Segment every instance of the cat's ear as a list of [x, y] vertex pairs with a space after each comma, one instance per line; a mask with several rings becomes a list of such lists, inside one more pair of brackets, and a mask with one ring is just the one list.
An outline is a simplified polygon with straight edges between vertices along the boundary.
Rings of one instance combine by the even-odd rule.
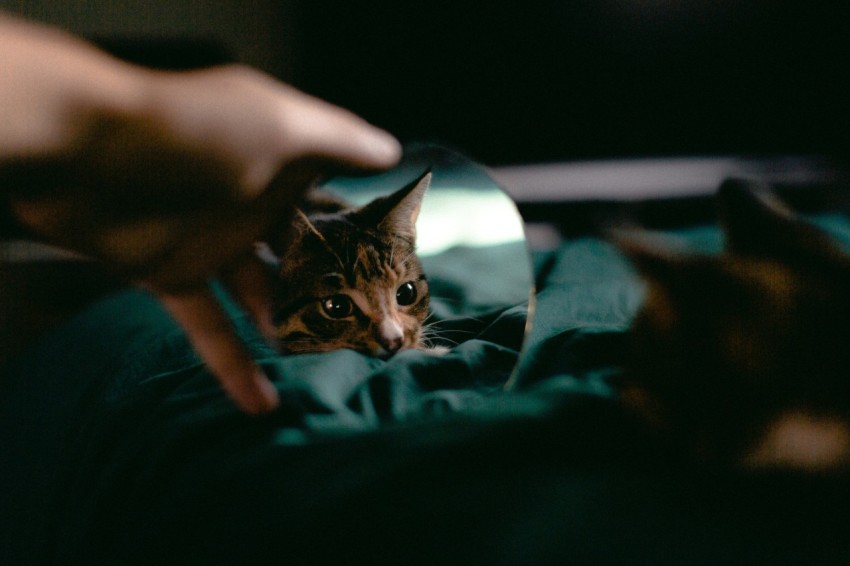
[[366, 205], [357, 212], [357, 217], [367, 224], [377, 226], [379, 230], [393, 235], [415, 241], [416, 235], [416, 223], [424, 195], [430, 186], [432, 175], [430, 169], [418, 178], [401, 189], [385, 197], [378, 198]]
[[718, 213], [725, 233], [727, 250], [733, 254], [787, 261], [821, 259], [834, 260], [845, 256], [840, 248], [827, 233], [795, 215], [772, 191], [768, 185], [752, 181], [737, 179], [729, 179], [722, 184], [718, 192]]

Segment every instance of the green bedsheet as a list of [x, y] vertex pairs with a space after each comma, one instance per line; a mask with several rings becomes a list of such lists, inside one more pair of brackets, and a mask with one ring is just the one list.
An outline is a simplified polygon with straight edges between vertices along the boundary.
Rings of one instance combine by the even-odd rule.
[[[102, 300], [5, 367], [0, 375], [0, 563], [252, 563], [267, 558], [279, 563], [354, 562], [525, 564], [560, 563], [797, 563], [850, 557], [848, 484], [840, 478], [807, 478], [778, 474], [744, 476], [690, 468], [659, 447], [616, 404], [606, 380], [619, 370], [622, 336], [641, 300], [641, 287], [623, 258], [603, 241], [582, 238], [535, 259], [539, 292], [532, 331], [515, 390], [501, 390], [519, 356], [526, 304], [489, 305], [472, 319], [452, 317], [451, 305], [443, 305], [445, 324], [465, 340], [444, 357], [406, 351], [386, 362], [348, 351], [280, 358], [262, 344], [234, 309], [235, 321], [281, 391], [282, 407], [275, 414], [257, 419], [240, 414], [193, 355], [182, 333], [147, 294], [129, 290]], [[707, 227], [680, 234], [694, 245], [711, 251], [720, 245], [715, 228]], [[846, 234], [847, 220], [833, 218], [827, 222]]]

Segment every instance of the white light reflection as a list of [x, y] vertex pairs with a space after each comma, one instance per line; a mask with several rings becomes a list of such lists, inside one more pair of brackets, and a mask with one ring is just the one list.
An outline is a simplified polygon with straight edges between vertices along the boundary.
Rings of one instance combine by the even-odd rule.
[[499, 190], [474, 190], [441, 187], [426, 193], [417, 224], [417, 250], [420, 255], [433, 255], [456, 246], [481, 247], [523, 241], [524, 235], [522, 221], [511, 200]]

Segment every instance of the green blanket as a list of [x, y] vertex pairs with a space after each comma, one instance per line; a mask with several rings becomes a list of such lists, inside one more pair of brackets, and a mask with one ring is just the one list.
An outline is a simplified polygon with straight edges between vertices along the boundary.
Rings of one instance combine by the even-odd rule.
[[[502, 391], [518, 356], [524, 328], [526, 304], [485, 305], [471, 319], [438, 302], [444, 325], [464, 340], [443, 357], [409, 350], [385, 362], [348, 351], [280, 358], [265, 346], [231, 304], [234, 321], [276, 383], [283, 403], [275, 414], [255, 419], [237, 411], [188, 347], [185, 337], [150, 296], [130, 290], [104, 299], [3, 368], [0, 378], [0, 563], [249, 563], [396, 562], [510, 564], [579, 563], [798, 563], [850, 557], [850, 490], [842, 478], [805, 478], [779, 474], [744, 476], [691, 468], [664, 452], [615, 402], [607, 379], [619, 371], [622, 336], [641, 301], [641, 286], [621, 256], [605, 242], [582, 238], [534, 259], [539, 290], [533, 325], [515, 389]], [[701, 249], [717, 249], [720, 238], [712, 227], [683, 232], [681, 236]], [[846, 233], [848, 221], [834, 218], [827, 222]]]

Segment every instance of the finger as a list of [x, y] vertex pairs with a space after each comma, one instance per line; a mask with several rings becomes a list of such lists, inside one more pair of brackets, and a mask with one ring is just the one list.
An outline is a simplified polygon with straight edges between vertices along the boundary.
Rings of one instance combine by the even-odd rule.
[[361, 118], [350, 112], [305, 94], [301, 93], [303, 97], [297, 107], [287, 114], [288, 136], [298, 144], [300, 151], [344, 164], [355, 168], [382, 169], [394, 166], [401, 158], [401, 147], [398, 141], [389, 133], [370, 124]]
[[273, 290], [268, 267], [256, 256], [252, 254], [246, 254], [222, 273], [222, 281], [265, 339], [269, 342], [274, 342], [275, 330], [272, 320], [273, 309], [272, 294]]
[[243, 410], [253, 415], [273, 411], [279, 403], [278, 393], [261, 369], [251, 358], [246, 348], [236, 334], [231, 322], [209, 288], [205, 287], [192, 291], [177, 293], [157, 293], [166, 309], [183, 328], [194, 348], [231, 398]]

